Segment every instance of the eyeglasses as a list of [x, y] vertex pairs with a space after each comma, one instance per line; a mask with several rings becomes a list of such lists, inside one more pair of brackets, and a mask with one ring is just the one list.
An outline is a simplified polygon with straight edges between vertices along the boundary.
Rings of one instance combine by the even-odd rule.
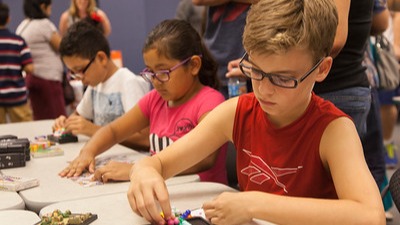
[[70, 71], [70, 76], [74, 79], [81, 79], [83, 78], [85, 73], [88, 69], [90, 66], [94, 61], [97, 55], [93, 57], [89, 62], [82, 70], [77, 72], [73, 72], [72, 70], [68, 70]]
[[152, 82], [152, 81], [155, 77], [158, 81], [163, 82], [167, 82], [170, 78], [170, 73], [178, 68], [191, 60], [192, 56], [189, 57], [179, 63], [168, 70], [163, 70], [152, 72], [147, 68], [146, 68], [139, 74], [148, 82]]
[[266, 73], [261, 70], [254, 68], [252, 64], [245, 58], [249, 56], [246, 52], [239, 63], [239, 66], [243, 74], [252, 79], [259, 81], [263, 80], [265, 77], [268, 78], [271, 83], [277, 86], [285, 88], [295, 88], [299, 85], [298, 84], [305, 80], [316, 68], [320, 65], [324, 58], [322, 58], [306, 73], [299, 79], [294, 78], [271, 73]]

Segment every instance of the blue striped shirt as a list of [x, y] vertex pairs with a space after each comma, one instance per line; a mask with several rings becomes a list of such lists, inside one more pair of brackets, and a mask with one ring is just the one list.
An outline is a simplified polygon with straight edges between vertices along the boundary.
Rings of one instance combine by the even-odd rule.
[[27, 97], [28, 93], [24, 78], [22, 74], [22, 68], [26, 65], [32, 63], [32, 59], [31, 55], [30, 50], [23, 38], [10, 32], [8, 29], [0, 29], [0, 107], [5, 107], [16, 106], [24, 104], [27, 102]]

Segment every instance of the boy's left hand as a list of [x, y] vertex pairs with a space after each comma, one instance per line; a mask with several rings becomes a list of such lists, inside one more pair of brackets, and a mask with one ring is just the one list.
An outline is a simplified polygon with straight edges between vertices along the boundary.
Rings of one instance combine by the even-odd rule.
[[251, 222], [252, 218], [251, 214], [246, 210], [247, 208], [242, 203], [248, 201], [248, 199], [244, 199], [246, 193], [238, 193], [224, 192], [217, 197], [213, 200], [209, 202], [204, 203], [202, 207], [205, 213], [207, 219], [213, 224], [227, 224], [234, 225], [245, 224]]
[[105, 183], [111, 180], [116, 181], [129, 181], [129, 173], [132, 166], [132, 164], [130, 163], [114, 161], [111, 161], [104, 166], [96, 170], [92, 179], [101, 181]]

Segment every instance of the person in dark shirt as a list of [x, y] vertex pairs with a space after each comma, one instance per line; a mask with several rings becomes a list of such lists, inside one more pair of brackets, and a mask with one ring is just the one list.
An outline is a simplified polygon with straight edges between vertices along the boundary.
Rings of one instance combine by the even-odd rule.
[[[332, 102], [339, 108], [350, 116], [351, 116], [356, 125], [357, 130], [361, 138], [366, 132], [366, 119], [370, 108], [371, 98], [369, 83], [365, 71], [365, 67], [362, 66], [366, 44], [370, 34], [372, 16], [373, 0], [351, 0], [348, 16], [347, 38], [343, 47], [334, 59], [332, 68], [326, 79], [322, 82], [316, 84], [313, 91], [318, 95]], [[347, 32], [343, 31], [338, 29], [338, 32]]]
[[[350, 116], [353, 120], [363, 144], [364, 154], [370, 170], [374, 177], [377, 184], [380, 185], [383, 181], [385, 170], [382, 149], [370, 146], [376, 146], [378, 136], [367, 135], [368, 129], [373, 128], [367, 126], [367, 118], [370, 111], [372, 102], [370, 84], [367, 77], [365, 68], [362, 63], [370, 34], [372, 23], [372, 14], [374, 6], [374, 0], [353, 0], [350, 4], [348, 19], [347, 39], [343, 47], [339, 53], [334, 59], [331, 71], [324, 81], [315, 85], [314, 92], [325, 99], [331, 101], [340, 109]], [[379, 115], [369, 115], [375, 117]], [[374, 118], [369, 118], [369, 120], [374, 120]]]

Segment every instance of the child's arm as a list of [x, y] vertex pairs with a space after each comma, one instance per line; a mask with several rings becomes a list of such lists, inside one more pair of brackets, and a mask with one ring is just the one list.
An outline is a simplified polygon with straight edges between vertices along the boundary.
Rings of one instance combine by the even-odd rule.
[[121, 142], [127, 138], [133, 133], [139, 132], [141, 130], [149, 126], [149, 122], [143, 114], [137, 105], [134, 107], [125, 114], [115, 120], [109, 124], [99, 129], [82, 149], [78, 157], [73, 160], [68, 167], [58, 174], [63, 177], [79, 176], [85, 169], [89, 169], [89, 172], [94, 173], [95, 166], [95, 162], [94, 158], [114, 145]]
[[276, 195], [260, 192], [245, 192], [232, 194], [226, 193], [221, 195], [214, 200], [203, 205], [207, 217], [210, 218], [212, 223], [221, 224], [242, 224], [249, 221], [254, 218], [265, 220], [279, 224], [372, 224], [385, 224], [385, 218], [379, 191], [365, 162], [362, 147], [357, 133], [353, 123], [349, 118], [339, 118], [329, 124], [322, 137], [320, 147], [320, 151], [321, 159], [327, 171], [331, 173], [339, 199], [337, 200], [291, 197]]
[[[215, 163], [217, 159], [219, 152], [220, 151], [216, 151], [195, 165], [191, 167], [180, 173], [180, 175], [191, 174], [197, 173], [210, 169]], [[204, 113], [199, 120], [199, 124], [209, 113], [209, 112], [205, 113]], [[220, 149], [219, 147], [218, 150]]]
[[133, 134], [129, 137], [120, 143], [120, 144], [133, 149], [140, 151], [149, 151], [150, 144], [149, 141], [149, 127], [146, 128]]
[[144, 217], [149, 221], [154, 222], [160, 222], [164, 220], [160, 215], [157, 205], [159, 203], [166, 217], [170, 216], [171, 208], [168, 193], [165, 185], [164, 180], [177, 174], [194, 165], [216, 151], [220, 146], [228, 141], [232, 139], [232, 131], [237, 102], [237, 98], [232, 98], [222, 103], [207, 115], [195, 128], [159, 153], [151, 157], [146, 157], [133, 165], [131, 171], [130, 179], [131, 181], [128, 193], [128, 199], [133, 210]]

